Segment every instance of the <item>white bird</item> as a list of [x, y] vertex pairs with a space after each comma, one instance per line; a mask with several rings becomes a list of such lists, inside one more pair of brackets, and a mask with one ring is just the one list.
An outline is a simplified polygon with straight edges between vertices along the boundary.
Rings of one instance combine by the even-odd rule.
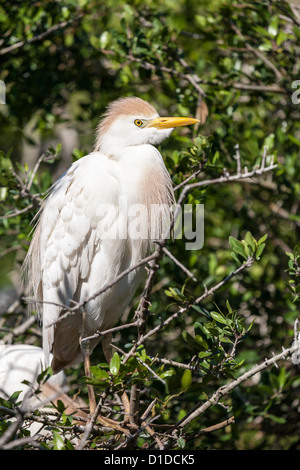
[[[197, 119], [160, 117], [157, 112], [148, 102], [136, 97], [118, 99], [110, 104], [97, 129], [94, 151], [74, 163], [69, 169], [53, 186], [43, 205], [25, 263], [30, 286], [43, 322], [43, 346], [47, 362], [51, 351], [53, 355], [51, 365], [55, 373], [66, 367], [85, 360], [87, 374], [89, 367], [89, 355], [100, 340], [100, 336], [91, 340], [87, 352], [82, 349], [81, 339], [110, 328], [117, 322], [132, 298], [145, 273], [145, 268], [136, 269], [100, 295], [94, 295], [122, 272], [135, 265], [146, 256], [151, 246], [151, 239], [160, 238], [168, 220], [170, 207], [174, 199], [171, 179], [168, 173], [161, 155], [155, 147], [170, 135], [175, 127], [197, 123]], [[89, 300], [83, 309], [58, 321], [66, 311], [63, 307]], [[103, 341], [104, 352], [109, 359], [109, 350]], [[137, 207], [142, 213], [137, 222]]]
[[[16, 392], [20, 392], [17, 398], [17, 402], [21, 402], [21, 407], [23, 412], [39, 409], [43, 410], [45, 405], [47, 405], [51, 402], [55, 403], [59, 400], [63, 402], [65, 406], [65, 411], [70, 414], [74, 413], [79, 416], [83, 417], [87, 417], [83, 410], [83, 403], [78, 398], [74, 399], [70, 398], [67, 394], [69, 389], [66, 377], [63, 371], [51, 376], [45, 381], [45, 377], [39, 384], [38, 377], [46, 368], [44, 353], [42, 348], [33, 345], [25, 344], [0, 344], [0, 398], [7, 399]], [[28, 428], [32, 436], [39, 432], [44, 435], [48, 435], [48, 431], [42, 430], [43, 424], [29, 420], [30, 424]]]
[[[17, 400], [22, 400], [28, 391], [37, 389], [38, 385], [37, 379], [39, 374], [46, 369], [44, 354], [42, 348], [33, 345], [23, 344], [14, 344], [12, 345], [0, 344], [0, 397], [7, 398], [15, 392], [20, 392]], [[52, 376], [48, 379], [48, 383], [65, 391], [67, 384], [65, 375], [62, 371], [57, 374]], [[33, 396], [31, 401], [37, 402], [41, 397]]]

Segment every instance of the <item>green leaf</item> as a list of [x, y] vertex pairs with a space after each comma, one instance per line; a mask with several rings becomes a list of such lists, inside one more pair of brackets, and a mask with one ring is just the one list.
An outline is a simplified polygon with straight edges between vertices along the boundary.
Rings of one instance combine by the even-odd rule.
[[265, 244], [263, 243], [260, 245], [259, 246], [256, 252], [256, 259], [259, 259], [265, 247]]
[[101, 35], [99, 39], [99, 42], [101, 49], [105, 49], [109, 44], [110, 40], [110, 35], [108, 31], [104, 31]]
[[287, 380], [289, 375], [284, 367], [281, 367], [280, 370], [278, 377], [278, 382], [280, 389], [284, 389], [283, 388]]
[[232, 313], [233, 311], [233, 310], [228, 299], [226, 301], [226, 306], [229, 313]]
[[195, 341], [203, 348], [207, 350], [209, 348], [209, 344], [207, 342], [202, 336], [198, 335], [195, 336]]
[[[186, 331], [184, 331], [183, 330], [182, 335], [187, 344], [193, 348], [201, 349], [199, 348], [199, 344], [200, 342], [201, 346], [205, 348], [205, 341], [203, 345], [202, 341], [198, 341], [197, 335], [195, 338]], [[206, 346], [208, 347], [207, 343]]]
[[207, 357], [211, 355], [211, 352], [209, 351], [202, 351], [198, 353], [198, 357], [201, 359]]
[[174, 369], [169, 369], [167, 370], [166, 370], [159, 374], [159, 377], [163, 379], [169, 377], [173, 376], [175, 373]]
[[117, 352], [115, 352], [110, 362], [110, 370], [111, 374], [115, 376], [118, 374], [120, 366], [120, 358]]
[[239, 264], [241, 264], [241, 262], [238, 258], [234, 252], [232, 252], [231, 255], [235, 261]]
[[192, 305], [191, 307], [198, 312], [204, 315], [208, 318], [210, 318], [210, 313], [205, 309], [204, 308], [197, 305]]
[[181, 384], [182, 388], [186, 389], [187, 388], [191, 385], [192, 381], [192, 371], [188, 369], [186, 370], [185, 370], [182, 376], [181, 380]]
[[40, 373], [37, 378], [38, 383], [42, 384], [43, 383], [49, 379], [53, 374], [53, 371], [51, 367], [48, 367]]
[[264, 148], [265, 146], [267, 147], [269, 151], [273, 149], [274, 146], [274, 142], [275, 136], [272, 132], [271, 134], [269, 134], [266, 138], [264, 142]]
[[286, 423], [286, 419], [285, 418], [276, 416], [272, 414], [267, 414], [267, 417], [273, 421], [274, 422], [278, 424], [282, 424]]
[[177, 443], [179, 447], [183, 449], [185, 446], [186, 442], [184, 438], [180, 437], [179, 439], [178, 437]]
[[6, 187], [1, 187], [0, 190], [0, 200], [4, 201], [6, 199], [8, 188]]
[[227, 325], [227, 322], [224, 316], [217, 312], [210, 312], [211, 315], [213, 319], [220, 323]]
[[256, 240], [254, 238], [250, 232], [248, 231], [245, 237], [245, 240], [250, 246], [252, 250], [252, 252], [254, 252], [256, 248], [257, 244]]
[[66, 408], [64, 404], [61, 400], [57, 400], [57, 405], [56, 403], [57, 410], [61, 413], [63, 413], [64, 412]]
[[241, 241], [243, 242], [241, 242], [243, 246], [245, 253], [247, 255], [247, 259], [250, 255], [250, 252], [248, 243], [244, 240]]
[[183, 294], [178, 288], [174, 288], [170, 287], [168, 291], [167, 289], [165, 292], [166, 295], [175, 299], [176, 301], [181, 302], [186, 300], [185, 296]]
[[146, 361], [147, 357], [146, 351], [144, 346], [142, 345], [137, 349], [137, 353], [139, 354], [140, 359], [144, 362]]
[[278, 31], [278, 25], [279, 19], [277, 15], [274, 15], [274, 16], [270, 18], [268, 26], [268, 32], [270, 35], [270, 36], [274, 37], [277, 35]]
[[90, 369], [93, 376], [94, 377], [101, 380], [105, 380], [109, 379], [109, 375], [106, 371], [102, 369], [98, 366], [91, 366]]
[[219, 338], [221, 342], [232, 344], [233, 343], [229, 338], [224, 336], [220, 336], [220, 338]]
[[63, 450], [65, 449], [64, 440], [62, 436], [56, 431], [54, 429], [53, 434], [53, 450]]
[[238, 240], [231, 236], [229, 238], [229, 242], [232, 249], [236, 254], [240, 255], [246, 259], [247, 259], [247, 257], [243, 244]]
[[200, 322], [196, 322], [194, 326], [195, 334], [195, 339], [197, 343], [201, 345], [201, 347], [207, 350], [208, 348], [212, 346], [212, 335], [209, 329], [204, 325], [209, 323], [201, 324]]
[[269, 234], [266, 234], [258, 240], [257, 244], [260, 245], [267, 239], [268, 235]]

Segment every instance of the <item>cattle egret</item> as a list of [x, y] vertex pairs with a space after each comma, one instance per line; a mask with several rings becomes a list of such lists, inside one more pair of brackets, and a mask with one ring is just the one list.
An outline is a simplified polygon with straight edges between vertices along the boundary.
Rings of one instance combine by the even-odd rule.
[[[105, 331], [115, 324], [128, 305], [145, 273], [145, 268], [135, 269], [117, 283], [99, 295], [94, 295], [125, 270], [134, 266], [146, 256], [151, 246], [151, 239], [158, 239], [162, 234], [166, 213], [162, 216], [161, 207], [169, 209], [174, 200], [172, 182], [160, 153], [155, 147], [170, 135], [175, 127], [198, 123], [196, 119], [181, 117], [159, 117], [158, 113], [148, 102], [136, 97], [118, 99], [110, 104], [97, 129], [94, 151], [72, 164], [68, 171], [54, 184], [42, 208], [25, 263], [30, 286], [43, 322], [43, 348], [48, 362], [50, 351], [53, 355], [51, 365], [55, 374], [68, 366], [84, 361], [87, 375], [89, 370], [89, 355], [100, 340], [99, 336], [83, 343], [81, 338], [92, 336], [98, 331]], [[69, 307], [87, 300], [83, 308], [73, 315], [67, 315], [64, 306]], [[137, 236], [138, 228], [134, 225], [137, 206], [143, 214], [139, 220], [143, 234]], [[103, 341], [103, 348], [106, 358], [110, 357], [107, 342]]]
[[[6, 399], [16, 392], [20, 392], [16, 401], [22, 401], [21, 405], [23, 412], [42, 408], [50, 402], [57, 403], [57, 399], [63, 402], [65, 406], [65, 410], [67, 414], [76, 413], [77, 416], [86, 417], [86, 415], [82, 409], [84, 405], [77, 397], [75, 401], [67, 395], [68, 387], [66, 377], [63, 371], [51, 376], [45, 381], [38, 383], [38, 377], [46, 368], [44, 353], [42, 348], [33, 345], [25, 344], [16, 344], [10, 345], [4, 344], [0, 344], [0, 397]], [[48, 436], [48, 431], [42, 430], [43, 424], [32, 422], [28, 428], [32, 436], [38, 432]]]
[[[0, 344], [0, 396], [6, 398], [12, 395], [16, 391], [20, 392], [17, 400], [22, 400], [27, 392], [31, 389], [34, 390], [38, 387], [37, 379], [38, 375], [46, 368], [44, 354], [42, 349], [36, 346], [25, 344], [16, 344], [12, 345]], [[48, 380], [49, 384], [66, 391], [67, 382], [63, 370], [57, 374], [52, 376]], [[37, 401], [37, 396], [34, 400]]]

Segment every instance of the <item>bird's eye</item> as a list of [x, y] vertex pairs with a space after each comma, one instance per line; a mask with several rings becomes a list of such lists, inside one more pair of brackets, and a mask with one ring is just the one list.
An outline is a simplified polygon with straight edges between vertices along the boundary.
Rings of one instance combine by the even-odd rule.
[[139, 127], [141, 127], [143, 123], [143, 121], [139, 119], [136, 119], [134, 122], [135, 125]]

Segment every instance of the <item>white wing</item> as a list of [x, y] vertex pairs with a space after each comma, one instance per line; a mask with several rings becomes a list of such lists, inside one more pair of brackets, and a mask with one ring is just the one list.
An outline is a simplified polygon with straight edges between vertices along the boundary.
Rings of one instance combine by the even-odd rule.
[[[125, 240], [118, 241], [104, 240], [105, 229], [116, 223], [114, 209], [118, 207], [120, 188], [113, 162], [97, 153], [89, 155], [74, 163], [69, 170], [54, 186], [43, 207], [26, 262], [29, 267], [34, 296], [43, 318], [43, 347], [48, 358], [54, 342], [54, 333], [57, 340], [56, 352], [62, 362], [67, 362], [70, 358], [76, 362], [79, 349], [79, 339], [81, 324], [80, 315], [76, 315], [63, 322], [58, 323], [58, 328], [53, 326], [63, 312], [61, 305], [69, 306], [72, 300], [77, 301], [85, 300], [95, 293], [113, 276], [117, 275], [120, 265], [120, 248], [117, 243], [124, 245]], [[108, 251], [116, 256], [107, 255]], [[99, 306], [94, 306], [95, 312]]]

